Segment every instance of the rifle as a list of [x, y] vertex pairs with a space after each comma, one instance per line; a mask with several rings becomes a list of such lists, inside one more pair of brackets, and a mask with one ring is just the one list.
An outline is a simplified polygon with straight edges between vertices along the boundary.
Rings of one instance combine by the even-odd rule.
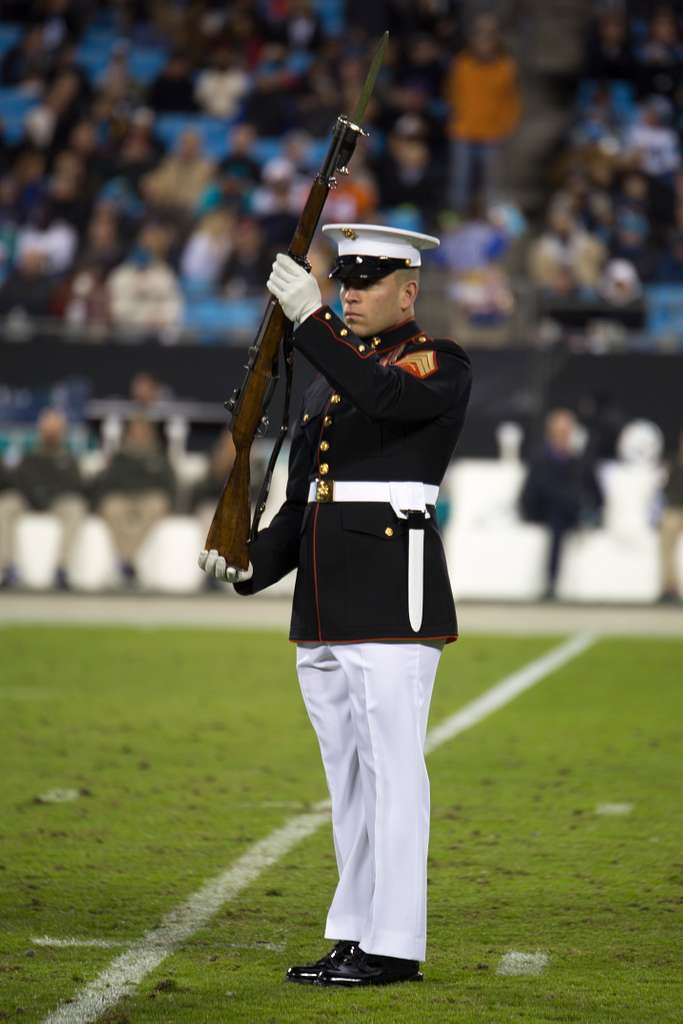
[[[249, 564], [248, 543], [256, 534], [265, 504], [275, 462], [286, 433], [292, 362], [291, 344], [286, 344], [290, 327], [276, 299], [272, 296], [268, 303], [254, 342], [250, 348], [244, 380], [224, 405], [232, 414], [232, 435], [236, 451], [236, 458], [219, 500], [205, 543], [206, 550], [216, 549], [227, 565], [246, 570]], [[288, 250], [289, 255], [310, 271], [307, 254], [329, 192], [336, 185], [335, 172], [346, 174], [359, 136], [364, 133], [360, 125], [382, 63], [389, 33], [385, 32], [377, 47], [362, 91], [352, 118], [341, 115], [337, 118], [328, 150], [312, 186]], [[284, 420], [266, 472], [266, 476], [258, 499], [253, 523], [250, 530], [250, 452], [255, 435], [267, 429], [268, 421], [265, 413], [277, 381], [280, 346], [284, 338], [287, 381]]]

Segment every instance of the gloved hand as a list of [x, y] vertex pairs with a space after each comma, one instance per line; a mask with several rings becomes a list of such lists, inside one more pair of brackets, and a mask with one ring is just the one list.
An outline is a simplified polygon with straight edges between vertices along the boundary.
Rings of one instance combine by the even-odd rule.
[[250, 579], [253, 575], [253, 567], [250, 562], [247, 570], [241, 570], [231, 566], [227, 566], [225, 558], [218, 555], [217, 549], [211, 549], [210, 551], [204, 550], [200, 553], [198, 560], [199, 567], [210, 576], [214, 576], [217, 579], [233, 583], [242, 582]]
[[267, 282], [267, 288], [277, 299], [286, 317], [298, 326], [322, 305], [320, 289], [315, 278], [288, 255], [279, 253], [276, 257], [271, 274]]

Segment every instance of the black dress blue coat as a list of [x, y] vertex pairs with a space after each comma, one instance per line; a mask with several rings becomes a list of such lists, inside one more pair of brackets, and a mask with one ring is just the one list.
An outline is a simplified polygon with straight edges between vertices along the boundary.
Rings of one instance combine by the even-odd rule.
[[286, 501], [268, 527], [261, 531], [249, 547], [254, 576], [234, 588], [243, 596], [261, 591], [297, 567], [290, 640], [302, 642], [416, 641], [430, 639], [453, 640], [457, 638], [456, 614], [442, 544], [432, 506], [425, 527], [424, 562], [424, 608], [421, 630], [413, 633], [408, 616], [408, 533], [405, 520], [398, 518], [388, 503], [308, 503], [309, 483], [317, 478], [329, 481], [419, 481], [440, 486], [461, 432], [471, 387], [470, 361], [464, 350], [453, 341], [428, 337], [413, 319], [372, 338], [360, 339], [327, 307], [321, 307], [294, 332], [294, 345], [320, 373], [307, 390], [292, 433]]

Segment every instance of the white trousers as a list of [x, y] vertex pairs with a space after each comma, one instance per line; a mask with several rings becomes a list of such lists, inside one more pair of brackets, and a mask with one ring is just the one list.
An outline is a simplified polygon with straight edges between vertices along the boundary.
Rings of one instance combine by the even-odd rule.
[[365, 952], [422, 961], [425, 957], [426, 933], [427, 865], [430, 808], [428, 777], [423, 753], [431, 695], [442, 646], [438, 643], [359, 643], [351, 644], [298, 644], [297, 671], [306, 708], [317, 735], [331, 798], [333, 833], [339, 880], [326, 921], [325, 938], [357, 940]]

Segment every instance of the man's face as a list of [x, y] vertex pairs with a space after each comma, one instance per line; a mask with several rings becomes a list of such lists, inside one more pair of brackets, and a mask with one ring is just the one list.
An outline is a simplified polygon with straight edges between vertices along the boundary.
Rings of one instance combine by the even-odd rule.
[[358, 337], [367, 337], [378, 334], [413, 315], [413, 305], [416, 292], [414, 283], [404, 280], [399, 272], [394, 272], [374, 282], [348, 280], [341, 285], [340, 294], [344, 320]]

